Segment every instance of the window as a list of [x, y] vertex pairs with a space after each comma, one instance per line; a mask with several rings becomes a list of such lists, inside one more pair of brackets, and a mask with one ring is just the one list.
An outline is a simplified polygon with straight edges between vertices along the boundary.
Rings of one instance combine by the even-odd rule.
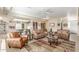
[[34, 30], [38, 29], [38, 23], [37, 22], [33, 22], [33, 28]]
[[16, 29], [22, 29], [22, 24], [20, 23], [16, 23]]
[[45, 23], [41, 23], [41, 29], [46, 29], [46, 24]]

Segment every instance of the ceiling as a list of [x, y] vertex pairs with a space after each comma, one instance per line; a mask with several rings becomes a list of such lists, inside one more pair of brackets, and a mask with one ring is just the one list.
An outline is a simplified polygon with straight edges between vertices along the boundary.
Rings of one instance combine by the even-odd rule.
[[72, 14], [76, 12], [77, 8], [75, 7], [1, 7], [0, 10], [0, 14], [9, 15], [13, 16], [17, 16], [26, 15], [40, 18], [54, 17], [63, 17], [67, 16], [67, 13], [72, 13]]

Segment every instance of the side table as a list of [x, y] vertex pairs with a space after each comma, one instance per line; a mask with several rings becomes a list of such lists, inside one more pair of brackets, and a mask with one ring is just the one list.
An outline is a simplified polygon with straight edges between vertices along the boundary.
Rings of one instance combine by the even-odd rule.
[[33, 38], [33, 34], [29, 34], [28, 36], [28, 40], [32, 40]]

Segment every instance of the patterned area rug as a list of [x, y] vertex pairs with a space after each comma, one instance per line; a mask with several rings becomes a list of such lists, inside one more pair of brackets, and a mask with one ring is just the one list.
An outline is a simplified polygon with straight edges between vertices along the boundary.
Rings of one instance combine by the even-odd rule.
[[61, 39], [58, 41], [62, 42], [57, 45], [53, 45], [52, 43], [51, 47], [48, 42], [45, 40], [40, 39], [38, 40], [33, 42], [28, 45], [30, 46], [25, 48], [29, 50], [27, 51], [34, 52], [75, 52], [75, 42], [71, 41], [69, 41], [61, 40]]
[[[35, 40], [33, 40], [33, 41], [28, 43], [28, 45], [27, 45], [21, 49], [13, 48], [8, 48], [10, 47], [6, 46], [6, 52], [75, 52], [75, 42], [71, 41], [69, 41], [61, 40], [60, 38], [59, 42], [62, 42], [57, 45], [53, 45], [52, 43], [51, 47], [49, 43], [48, 43], [46, 38], [43, 39]], [[7, 44], [6, 43], [6, 45], [7, 45]]]

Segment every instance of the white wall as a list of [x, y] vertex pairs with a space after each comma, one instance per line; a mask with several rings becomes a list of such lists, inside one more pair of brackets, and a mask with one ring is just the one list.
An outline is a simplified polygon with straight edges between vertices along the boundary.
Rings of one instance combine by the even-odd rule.
[[[50, 30], [52, 28], [53, 31], [57, 31], [57, 19], [55, 18], [50, 18], [48, 21], [48, 30]], [[54, 26], [53, 26], [50, 24], [54, 24]]]
[[[67, 25], [68, 21], [66, 17], [60, 17], [62, 18], [55, 17], [57, 18], [52, 18], [48, 19], [48, 24], [47, 22], [48, 25], [47, 26], [49, 31], [51, 27], [53, 31], [57, 31], [57, 29], [61, 29], [61, 26], [58, 26], [58, 22], [60, 25], [61, 21], [61, 18], [63, 20], [63, 24], [66, 23]], [[68, 26], [64, 27], [63, 25], [63, 29], [68, 29]], [[56, 25], [52, 27], [51, 24], [54, 23]]]
[[6, 28], [7, 32], [12, 32], [17, 30], [14, 28], [10, 28], [10, 26], [14, 26], [15, 28], [16, 23], [14, 22], [9, 22], [8, 24], [7, 22]]
[[78, 16], [77, 11], [76, 9], [74, 13], [68, 13], [67, 17], [68, 21], [68, 26], [69, 30], [73, 33], [78, 33]]

